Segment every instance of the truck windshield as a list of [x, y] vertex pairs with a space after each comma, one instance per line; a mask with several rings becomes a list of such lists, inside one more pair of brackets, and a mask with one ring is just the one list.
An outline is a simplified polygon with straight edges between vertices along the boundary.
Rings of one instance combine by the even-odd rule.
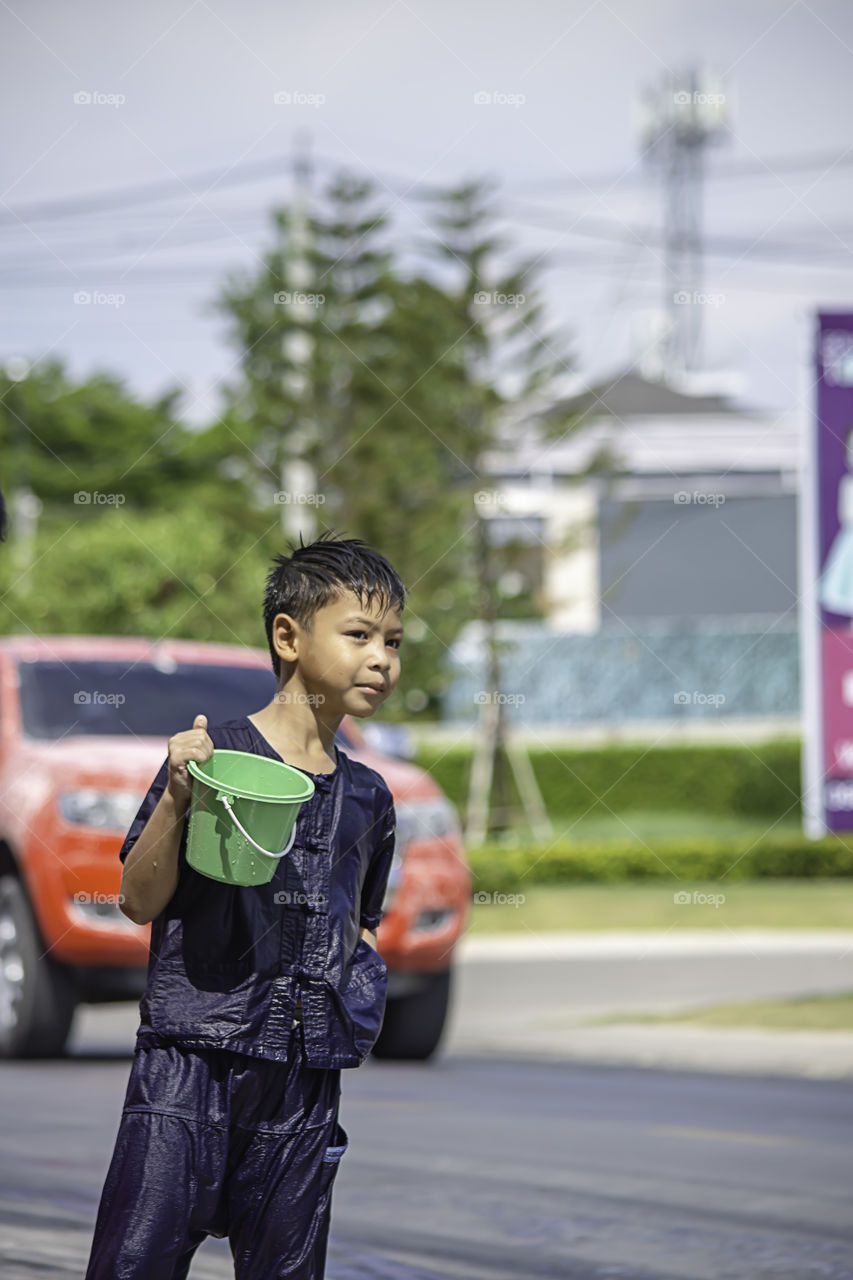
[[167, 737], [191, 727], [196, 714], [206, 714], [209, 726], [257, 711], [269, 703], [276, 691], [276, 681], [271, 669], [199, 664], [120, 661], [79, 661], [71, 659], [64, 661], [22, 661], [18, 663], [23, 730], [31, 738], [50, 739], [73, 735], [125, 735]]

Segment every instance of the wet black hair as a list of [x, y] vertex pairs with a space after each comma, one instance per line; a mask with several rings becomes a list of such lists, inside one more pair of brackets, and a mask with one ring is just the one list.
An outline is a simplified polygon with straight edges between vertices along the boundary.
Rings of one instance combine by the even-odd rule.
[[299, 546], [291, 542], [289, 555], [279, 554], [274, 557], [266, 582], [263, 615], [274, 674], [280, 677], [280, 659], [274, 648], [272, 636], [274, 618], [281, 613], [288, 614], [309, 632], [316, 612], [348, 591], [353, 592], [368, 609], [376, 598], [383, 611], [396, 607], [402, 614], [408, 591], [388, 560], [360, 539], [343, 539], [326, 530], [318, 539], [305, 545], [300, 534]]

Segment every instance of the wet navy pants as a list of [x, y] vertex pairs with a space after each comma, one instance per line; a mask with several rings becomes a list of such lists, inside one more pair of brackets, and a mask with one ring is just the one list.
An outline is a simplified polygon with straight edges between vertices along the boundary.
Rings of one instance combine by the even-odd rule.
[[229, 1236], [237, 1280], [323, 1280], [333, 1182], [349, 1138], [339, 1123], [340, 1071], [306, 1067], [300, 1027], [295, 1029], [286, 1064], [219, 1050], [192, 1051], [174, 1046], [136, 1048], [114, 1152], [102, 1193], [86, 1280], [185, 1280], [195, 1251], [207, 1235]]

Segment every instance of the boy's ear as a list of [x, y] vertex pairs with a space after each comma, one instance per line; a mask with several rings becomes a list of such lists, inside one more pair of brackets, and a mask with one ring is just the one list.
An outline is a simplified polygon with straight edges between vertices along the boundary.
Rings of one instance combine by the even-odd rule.
[[286, 662], [293, 662], [297, 656], [297, 648], [300, 630], [298, 623], [289, 615], [280, 612], [274, 619], [272, 627], [273, 645], [280, 659]]

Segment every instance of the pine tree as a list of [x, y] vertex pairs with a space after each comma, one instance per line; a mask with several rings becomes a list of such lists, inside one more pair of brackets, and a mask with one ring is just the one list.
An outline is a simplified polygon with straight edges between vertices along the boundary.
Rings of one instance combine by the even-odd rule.
[[[444, 425], [452, 420], [458, 380], [452, 354], [459, 337], [456, 312], [441, 289], [424, 278], [402, 279], [387, 243], [387, 220], [378, 210], [374, 184], [343, 174], [331, 181], [316, 209], [279, 209], [274, 216], [275, 239], [256, 274], [227, 285], [218, 304], [231, 317], [233, 334], [241, 349], [242, 380], [229, 389], [229, 412], [219, 427], [222, 446], [233, 454], [232, 469], [261, 498], [287, 490], [280, 479], [297, 456], [312, 478], [316, 529], [333, 528], [345, 536], [360, 537], [389, 556], [411, 589], [406, 616], [407, 639], [401, 693], [391, 715], [435, 714], [447, 678], [445, 654], [470, 606], [471, 588], [464, 575], [464, 545], [457, 536], [464, 499], [452, 481], [460, 465]], [[309, 304], [293, 308], [294, 278]]]

